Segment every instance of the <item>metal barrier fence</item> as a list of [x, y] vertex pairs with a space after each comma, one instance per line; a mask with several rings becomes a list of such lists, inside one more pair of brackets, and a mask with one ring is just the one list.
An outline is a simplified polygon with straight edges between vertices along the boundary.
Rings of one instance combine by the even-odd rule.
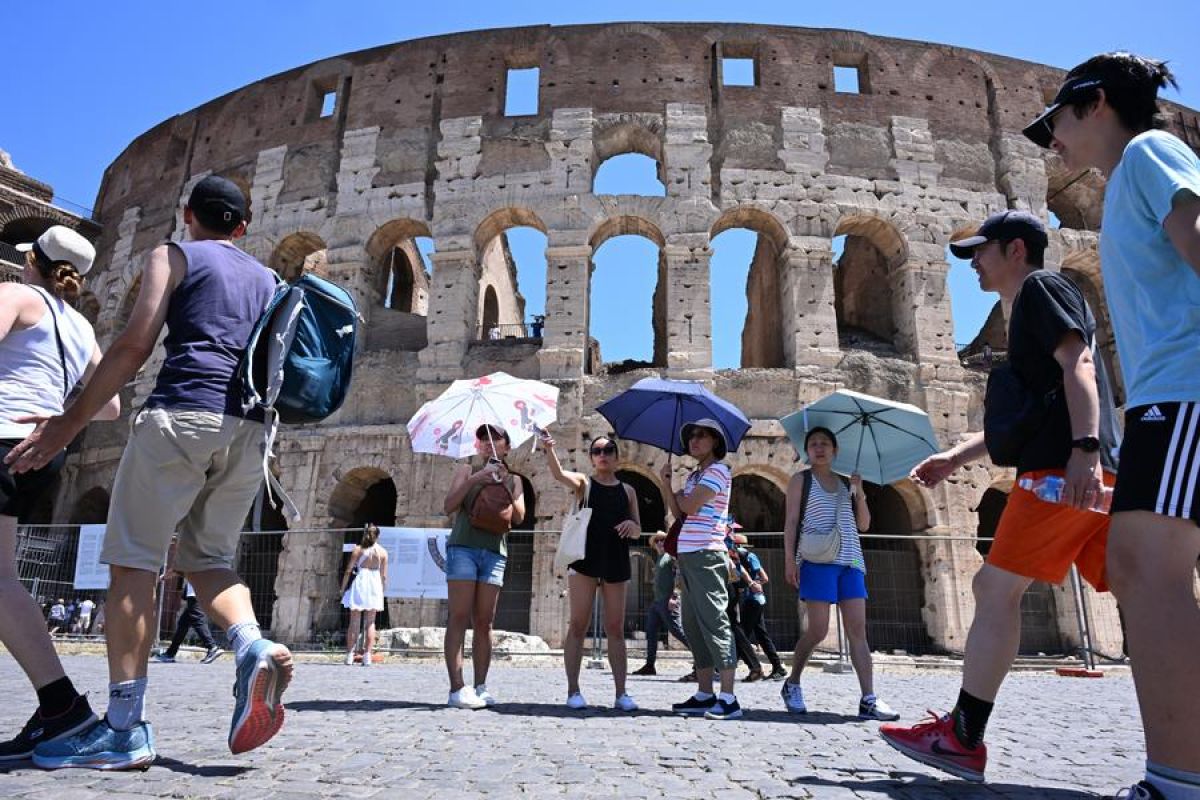
[[[283, 638], [298, 649], [342, 650], [349, 614], [340, 604], [340, 580], [348, 559], [342, 546], [358, 542], [361, 529], [245, 531], [239, 549], [237, 569], [249, 588], [256, 613], [264, 630], [273, 630], [284, 610], [295, 620], [297, 608], [304, 608], [301, 634]], [[985, 552], [989, 542], [971, 537], [926, 537], [919, 535], [862, 535], [869, 596], [867, 604], [868, 639], [873, 650], [894, 653], [960, 655], [933, 646], [925, 616], [926, 594], [919, 544], [946, 541], [968, 543]], [[1087, 591], [1074, 575], [1060, 587], [1036, 582], [1022, 599], [1022, 653], [1031, 656], [1084, 656], [1086, 660], [1118, 661], [1124, 658], [1121, 625], [1110, 596]], [[47, 611], [56, 599], [78, 603], [86, 597], [99, 605], [89, 631], [76, 631], [76, 635], [103, 634], [105, 591], [75, 591], [73, 581], [79, 526], [20, 526], [17, 538], [17, 568], [22, 583]], [[553, 584], [535, 581], [534, 537], [558, 534], [544, 531], [512, 531], [508, 536], [508, 561], [495, 621], [495, 629], [529, 634], [536, 592], [565, 599], [566, 581], [557, 575]], [[789, 653], [802, 630], [794, 589], [786, 583], [782, 533], [749, 534], [754, 551], [769, 575], [765, 623], [780, 653]], [[626, 589], [625, 637], [636, 642], [644, 639], [645, 614], [653, 599], [654, 560], [646, 546], [631, 547], [631, 578]], [[377, 619], [377, 628], [446, 626], [446, 600], [389, 600]], [[170, 640], [182, 601], [182, 579], [168, 574], [159, 591], [159, 639]], [[603, 637], [598, 612], [588, 634], [597, 649]], [[840, 638], [840, 626], [831, 632], [823, 649], [835, 652]], [[291, 537], [315, 537], [293, 548], [295, 556], [284, 552]], [[969, 609], [941, 609], [941, 613], [970, 618]], [[298, 568], [291, 566], [293, 558], [306, 559]]]

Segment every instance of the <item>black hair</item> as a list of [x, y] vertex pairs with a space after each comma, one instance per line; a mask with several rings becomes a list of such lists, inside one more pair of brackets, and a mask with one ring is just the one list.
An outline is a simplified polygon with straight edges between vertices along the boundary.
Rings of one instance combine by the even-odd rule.
[[1098, 78], [1102, 85], [1087, 90], [1080, 99], [1072, 103], [1075, 115], [1081, 118], [1099, 98], [1099, 90], [1103, 89], [1105, 100], [1117, 115], [1121, 125], [1134, 134], [1165, 127], [1167, 123], [1157, 104], [1157, 92], [1169, 85], [1178, 89], [1178, 85], [1166, 62], [1118, 51], [1094, 56], [1071, 70], [1066, 79], [1088, 76]]
[[[1044, 267], [1044, 256], [1046, 248], [1046, 244], [1042, 242], [1019, 237], [1025, 246], [1026, 252], [1026, 263], [1031, 266], [1038, 268]], [[997, 239], [1006, 252], [1009, 244], [1017, 239]]]
[[488, 430], [490, 429], [492, 438], [502, 438], [511, 448], [511, 440], [506, 430], [500, 426], [485, 423], [477, 428], [475, 433], [476, 439], [484, 439], [488, 438]]
[[590, 443], [588, 447], [589, 457], [592, 449], [599, 440], [606, 440], [610, 442], [614, 448], [617, 448], [617, 455], [619, 455], [619, 446], [617, 440], [614, 435], [603, 434], [595, 437]]
[[804, 450], [807, 451], [807, 447], [811, 438], [816, 434], [820, 433], [826, 435], [830, 440], [836, 449], [838, 446], [837, 438], [831, 429], [823, 426], [817, 426], [810, 429], [806, 434], [804, 441]]

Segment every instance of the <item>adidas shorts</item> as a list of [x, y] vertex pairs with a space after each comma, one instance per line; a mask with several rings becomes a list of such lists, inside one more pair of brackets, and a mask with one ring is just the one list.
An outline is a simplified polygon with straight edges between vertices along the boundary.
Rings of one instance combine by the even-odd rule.
[[1190, 519], [1200, 524], [1200, 402], [1165, 402], [1131, 408], [1126, 411], [1124, 437], [1120, 452], [1119, 470], [1111, 510], [1115, 512], [1141, 510], [1178, 518]]

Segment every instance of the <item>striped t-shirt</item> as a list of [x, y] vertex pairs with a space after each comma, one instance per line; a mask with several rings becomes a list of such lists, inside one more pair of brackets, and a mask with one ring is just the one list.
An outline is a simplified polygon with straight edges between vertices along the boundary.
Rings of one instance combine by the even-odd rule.
[[[827, 492], [814, 474], [803, 513], [801, 536], [807, 532], [825, 533], [832, 530], [836, 523], [841, 533], [841, 545], [837, 558], [832, 563], [857, 569], [866, 574], [865, 563], [851, 495], [844, 483], [838, 477], [838, 490], [834, 493]], [[796, 559], [799, 564], [801, 560], [798, 546]]]
[[696, 470], [689, 475], [685, 483], [683, 494], [688, 497], [697, 487], [707, 488], [715, 492], [714, 497], [694, 514], [687, 516], [680, 532], [677, 552], [682, 553], [709, 550], [725, 551], [724, 539], [727, 531], [729, 502], [732, 479], [730, 468], [722, 462], [715, 461], [703, 470]]

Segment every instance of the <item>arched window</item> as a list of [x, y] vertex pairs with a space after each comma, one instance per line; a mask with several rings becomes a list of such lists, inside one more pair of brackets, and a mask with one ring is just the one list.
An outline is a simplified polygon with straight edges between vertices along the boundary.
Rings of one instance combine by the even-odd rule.
[[634, 152], [628, 152], [612, 156], [605, 160], [596, 171], [592, 189], [593, 193], [599, 195], [633, 195], [659, 197], [666, 196], [666, 188], [662, 179], [662, 168], [660, 163], [650, 156]]
[[[534, 318], [545, 315], [546, 260], [545, 253], [548, 241], [541, 221], [529, 211], [515, 208], [505, 208], [492, 214], [481, 223], [475, 234], [475, 241], [481, 264], [477, 338], [511, 340], [531, 337]], [[488, 299], [488, 289], [493, 291], [494, 305]]]
[[593, 250], [589, 302], [589, 336], [588, 371], [595, 373], [602, 371], [617, 372], [644, 367], [661, 366], [666, 364], [665, 258], [658, 244], [645, 235], [628, 234], [609, 237]]

